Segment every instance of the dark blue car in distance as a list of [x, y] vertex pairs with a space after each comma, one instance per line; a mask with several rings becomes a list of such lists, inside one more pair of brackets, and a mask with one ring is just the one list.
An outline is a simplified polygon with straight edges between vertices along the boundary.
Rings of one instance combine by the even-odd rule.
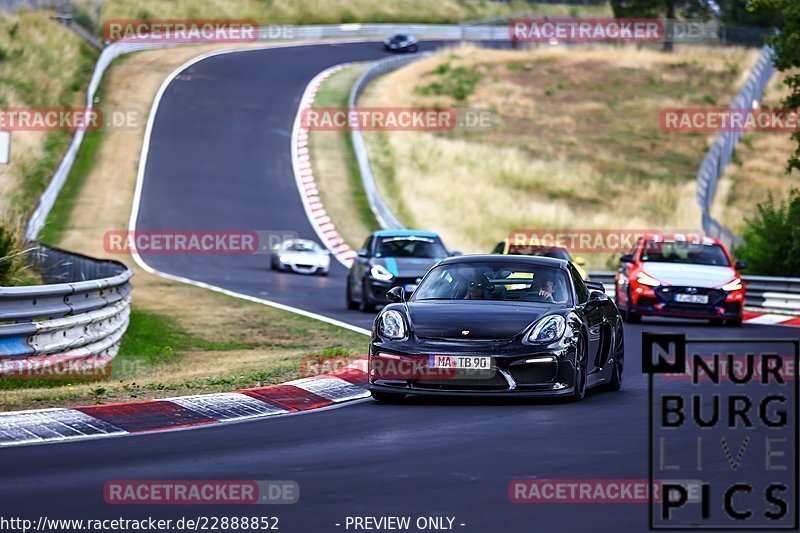
[[402, 287], [406, 293], [412, 293], [428, 270], [441, 260], [450, 255], [438, 234], [430, 232], [411, 230], [380, 230], [371, 234], [358, 252], [348, 275], [346, 286], [346, 301], [348, 309], [360, 309], [365, 312], [374, 311], [377, 305], [383, 305], [387, 303], [386, 293], [394, 287]]

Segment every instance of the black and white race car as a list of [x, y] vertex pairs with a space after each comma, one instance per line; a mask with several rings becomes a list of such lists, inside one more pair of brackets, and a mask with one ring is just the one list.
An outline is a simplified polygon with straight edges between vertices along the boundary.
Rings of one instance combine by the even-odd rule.
[[271, 269], [279, 271], [289, 271], [301, 274], [313, 274], [328, 275], [330, 267], [330, 252], [313, 241], [304, 239], [287, 239], [273, 247], [271, 254]]

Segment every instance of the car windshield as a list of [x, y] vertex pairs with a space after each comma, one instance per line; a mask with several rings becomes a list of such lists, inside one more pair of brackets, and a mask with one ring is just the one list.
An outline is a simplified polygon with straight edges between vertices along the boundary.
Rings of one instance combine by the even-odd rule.
[[392, 41], [397, 42], [399, 42], [406, 41], [408, 37], [405, 35], [394, 35], [396, 36], [392, 37]]
[[423, 258], [442, 258], [448, 255], [441, 243], [437, 239], [430, 237], [420, 237], [415, 236], [411, 237], [379, 237], [375, 257], [400, 257]]
[[679, 241], [648, 241], [643, 250], [641, 257], [642, 262], [656, 262], [726, 266], [730, 266], [730, 262], [723, 248], [719, 244]]
[[320, 250], [319, 246], [315, 243], [311, 241], [287, 241], [284, 245], [284, 250], [292, 252], [317, 252]]
[[563, 305], [571, 302], [571, 295], [565, 271], [553, 267], [500, 262], [472, 262], [440, 265], [431, 270], [414, 293], [413, 301], [438, 300], [482, 300], [515, 302], [519, 301]]
[[554, 248], [526, 245], [509, 245], [508, 255], [518, 255], [541, 256], [567, 260], [570, 262], [571, 258], [568, 252], [562, 248]]

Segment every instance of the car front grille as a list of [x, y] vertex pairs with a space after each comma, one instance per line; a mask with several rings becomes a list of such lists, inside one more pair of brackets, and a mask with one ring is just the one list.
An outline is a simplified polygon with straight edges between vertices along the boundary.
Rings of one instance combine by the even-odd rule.
[[533, 385], [551, 383], [556, 379], [557, 371], [557, 365], [554, 361], [553, 363], [540, 363], [516, 365], [509, 368], [510, 374], [518, 385]]
[[445, 379], [430, 379], [416, 380], [412, 382], [412, 388], [422, 389], [443, 390], [505, 390], [509, 389], [509, 383], [499, 372], [495, 372], [491, 377], [477, 378], [472, 374], [466, 376], [460, 375], [458, 371], [453, 377], [449, 377]]

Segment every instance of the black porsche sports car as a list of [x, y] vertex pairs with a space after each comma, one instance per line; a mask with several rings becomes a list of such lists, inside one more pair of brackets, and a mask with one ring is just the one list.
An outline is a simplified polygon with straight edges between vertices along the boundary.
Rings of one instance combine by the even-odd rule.
[[584, 282], [571, 262], [555, 258], [524, 256], [471, 255], [445, 258], [430, 270], [410, 297], [401, 286], [392, 288], [386, 296], [391, 302], [382, 310], [374, 322], [369, 355], [370, 392], [376, 400], [389, 402], [400, 400], [407, 394], [565, 396], [581, 401], [589, 388], [601, 386], [617, 391], [621, 386], [624, 367], [623, 321], [617, 307], [606, 295], [600, 283]]
[[413, 35], [401, 34], [397, 34], [384, 41], [384, 50], [394, 52], [417, 52], [419, 46], [419, 42]]

